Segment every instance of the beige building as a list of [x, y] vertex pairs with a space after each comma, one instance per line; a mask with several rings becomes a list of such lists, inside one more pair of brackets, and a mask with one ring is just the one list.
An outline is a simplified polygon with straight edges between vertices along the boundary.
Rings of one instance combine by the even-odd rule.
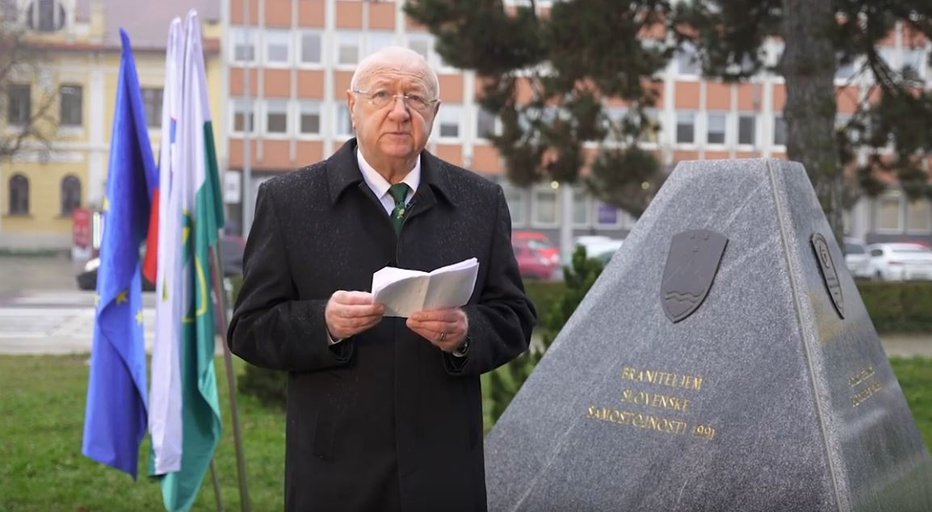
[[[119, 28], [126, 28], [132, 42], [150, 131], [150, 139], [157, 159], [161, 137], [160, 128], [166, 40], [171, 18], [185, 15], [190, 8], [197, 8], [201, 15], [205, 39], [207, 74], [214, 118], [222, 119], [224, 115], [222, 63], [219, 54], [222, 26], [219, 22], [219, 0], [182, 1], [178, 0], [6, 0], [3, 12], [5, 22], [17, 23], [26, 29], [25, 44], [42, 48], [44, 53], [37, 66], [22, 66], [5, 92], [7, 112], [0, 112], [0, 128], [7, 137], [16, 133], [23, 122], [48, 104], [48, 121], [40, 125], [51, 143], [47, 146], [32, 141], [10, 160], [0, 162], [0, 250], [68, 249], [72, 244], [72, 210], [77, 207], [99, 208], [104, 196], [121, 53]], [[215, 135], [220, 144], [224, 143], [222, 124]]]

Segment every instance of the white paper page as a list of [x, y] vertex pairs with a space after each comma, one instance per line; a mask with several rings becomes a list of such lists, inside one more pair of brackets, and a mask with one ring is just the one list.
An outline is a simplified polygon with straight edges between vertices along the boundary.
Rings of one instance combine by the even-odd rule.
[[388, 285], [404, 279], [420, 276], [428, 276], [426, 272], [419, 271], [386, 266], [373, 274], [372, 283], [372, 293], [378, 298], [380, 291]]
[[474, 257], [459, 263], [438, 269], [432, 272], [428, 290], [425, 297], [423, 310], [464, 306], [473, 292], [478, 272], [478, 262]]
[[[420, 271], [390, 267], [383, 268], [373, 274], [372, 289], [375, 302], [384, 304], [386, 308], [384, 316], [408, 317], [414, 312], [424, 309], [430, 309], [465, 305], [471, 295], [477, 278], [478, 262], [474, 257], [466, 260], [434, 270], [430, 274]], [[430, 292], [430, 301], [425, 300]]]
[[475, 267], [478, 267], [478, 263], [477, 259], [473, 257], [459, 262], [442, 267], [436, 269], [430, 272], [431, 275], [434, 275], [442, 273]]
[[413, 312], [421, 309], [427, 290], [429, 277], [427, 273], [419, 271], [390, 267], [386, 267], [373, 274], [373, 280], [372, 291], [375, 302], [384, 304], [386, 309], [383, 316], [394, 316], [407, 317]]

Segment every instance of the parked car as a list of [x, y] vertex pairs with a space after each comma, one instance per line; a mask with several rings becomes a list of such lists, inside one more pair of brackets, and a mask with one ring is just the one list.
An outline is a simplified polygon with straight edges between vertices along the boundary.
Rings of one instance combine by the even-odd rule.
[[514, 231], [512, 235], [512, 245], [521, 275], [526, 278], [543, 279], [552, 279], [558, 275], [561, 269], [559, 250], [544, 233], [533, 231]]
[[608, 239], [591, 243], [586, 246], [587, 257], [591, 259], [598, 259], [606, 266], [614, 254], [619, 250], [623, 243], [623, 240], [619, 239], [614, 239], [608, 238]]
[[919, 280], [932, 280], [932, 249], [916, 243], [881, 243], [869, 245], [867, 249], [870, 257], [870, 274], [872, 278], [884, 281]]
[[[232, 235], [222, 235], [220, 239], [221, 265], [224, 277], [242, 275], [242, 265], [245, 242], [241, 237]], [[98, 270], [100, 265], [99, 256], [86, 261], [82, 271], [76, 276], [77, 285], [80, 290], [96, 290]], [[155, 291], [155, 285], [143, 276], [143, 291]], [[146, 254], [143, 250], [141, 258]]]
[[870, 257], [867, 251], [867, 245], [862, 241], [858, 239], [845, 237], [844, 242], [844, 254], [846, 266], [853, 278], [871, 278], [871, 264]]

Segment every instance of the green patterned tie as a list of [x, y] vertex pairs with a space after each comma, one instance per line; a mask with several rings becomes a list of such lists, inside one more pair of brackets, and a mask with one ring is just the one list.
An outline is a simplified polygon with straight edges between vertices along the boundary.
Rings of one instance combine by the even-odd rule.
[[391, 219], [397, 236], [400, 233], [404, 219], [406, 208], [405, 199], [410, 188], [406, 183], [399, 183], [391, 186], [389, 192], [395, 201], [395, 206], [391, 214]]

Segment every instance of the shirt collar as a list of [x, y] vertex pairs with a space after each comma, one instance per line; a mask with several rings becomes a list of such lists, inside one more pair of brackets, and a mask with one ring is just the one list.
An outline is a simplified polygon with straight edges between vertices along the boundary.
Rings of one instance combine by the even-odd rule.
[[[380, 199], [387, 194], [391, 184], [366, 161], [357, 146], [356, 154], [358, 163], [364, 179], [367, 185], [373, 192]], [[403, 178], [402, 182], [407, 184], [410, 188], [409, 196], [415, 192], [419, 185], [421, 177], [421, 159], [417, 158], [414, 166], [410, 172]]]

